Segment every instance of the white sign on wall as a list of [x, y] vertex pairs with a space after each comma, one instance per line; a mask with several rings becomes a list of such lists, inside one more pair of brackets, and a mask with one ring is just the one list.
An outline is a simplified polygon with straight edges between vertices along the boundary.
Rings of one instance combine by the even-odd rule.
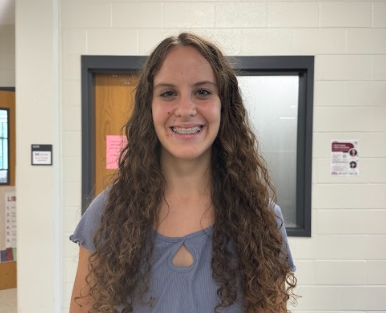
[[17, 242], [17, 233], [16, 210], [16, 193], [14, 192], [6, 192], [5, 194], [4, 192], [5, 200], [5, 233], [6, 247], [9, 248], [16, 248]]
[[52, 165], [52, 145], [47, 145], [33, 144], [35, 145], [31, 145], [31, 165], [49, 166]]
[[355, 175], [359, 175], [359, 147], [358, 140], [333, 140], [331, 144], [331, 175], [337, 175], [346, 176]]

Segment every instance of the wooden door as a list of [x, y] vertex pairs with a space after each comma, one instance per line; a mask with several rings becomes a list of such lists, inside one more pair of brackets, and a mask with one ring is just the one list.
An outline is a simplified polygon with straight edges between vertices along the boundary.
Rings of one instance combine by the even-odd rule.
[[[5, 203], [4, 192], [14, 190], [8, 186], [16, 186], [15, 185], [16, 151], [16, 143], [15, 110], [15, 92], [11, 91], [0, 91], [0, 109], [8, 108], [9, 118], [8, 117], [9, 125], [9, 132], [8, 136], [9, 140], [9, 155], [8, 162], [9, 178], [10, 184], [7, 186], [0, 185], [1, 190], [0, 207], [1, 216], [0, 216], [1, 232], [0, 236], [4, 236], [4, 238], [0, 238], [0, 242], [5, 242], [5, 221], [1, 219], [5, 218], [4, 201]], [[16, 262], [4, 262], [0, 264], [0, 289], [15, 288], [17, 284], [17, 269]], [[0, 246], [0, 250], [4, 248]]]
[[103, 190], [109, 185], [116, 171], [116, 167], [114, 163], [116, 159], [114, 152], [118, 145], [121, 146], [125, 144], [125, 133], [124, 126], [130, 116], [131, 116], [134, 102], [135, 89], [139, 78], [135, 75], [125, 74], [97, 74], [95, 82], [95, 171], [95, 196]]

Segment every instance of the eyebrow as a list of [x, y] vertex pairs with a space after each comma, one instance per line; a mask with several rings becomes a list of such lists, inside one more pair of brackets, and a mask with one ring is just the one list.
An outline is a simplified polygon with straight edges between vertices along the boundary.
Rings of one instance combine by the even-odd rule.
[[[208, 84], [212, 85], [216, 88], [217, 88], [217, 84], [211, 81], [201, 81], [191, 85], [194, 87], [196, 87], [202, 85]], [[176, 87], [176, 85], [169, 83], [160, 83], [156, 85], [155, 84], [154, 89], [158, 88], [167, 87], [172, 88]]]

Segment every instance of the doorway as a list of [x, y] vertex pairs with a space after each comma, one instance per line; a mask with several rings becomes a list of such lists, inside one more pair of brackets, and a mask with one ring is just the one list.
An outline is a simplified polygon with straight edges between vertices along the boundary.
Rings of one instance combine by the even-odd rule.
[[1, 255], [0, 264], [0, 290], [16, 288], [17, 268], [16, 227], [16, 207], [15, 178], [16, 143], [15, 134], [16, 136], [15, 125], [15, 88], [0, 88], [0, 251]]
[[138, 82], [138, 76], [134, 74], [122, 74], [98, 73], [95, 77], [95, 174], [95, 196], [109, 186], [118, 166], [117, 165], [119, 154], [126, 142], [125, 131], [124, 126], [131, 115], [134, 103], [135, 88]]

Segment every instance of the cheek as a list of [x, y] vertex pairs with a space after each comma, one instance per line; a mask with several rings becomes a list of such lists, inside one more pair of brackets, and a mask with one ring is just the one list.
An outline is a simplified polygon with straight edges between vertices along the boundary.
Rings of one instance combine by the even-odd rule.
[[166, 123], [171, 114], [171, 110], [167, 110], [163, 107], [155, 103], [152, 107], [152, 114], [153, 122], [156, 126], [161, 127]]
[[206, 112], [207, 115], [210, 120], [214, 122], [218, 121], [219, 123], [221, 116], [221, 105], [219, 104], [214, 106], [213, 106], [209, 108], [208, 109]]
[[157, 104], [153, 104], [152, 107], [152, 117], [154, 122], [155, 122], [160, 119], [160, 113], [161, 113], [158, 105]]

